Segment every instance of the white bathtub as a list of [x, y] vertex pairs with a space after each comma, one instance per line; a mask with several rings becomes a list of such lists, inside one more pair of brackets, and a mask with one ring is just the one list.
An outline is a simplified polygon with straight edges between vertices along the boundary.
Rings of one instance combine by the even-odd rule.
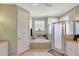
[[32, 38], [31, 43], [43, 43], [50, 42], [50, 40], [44, 39], [35, 39], [33, 40]]

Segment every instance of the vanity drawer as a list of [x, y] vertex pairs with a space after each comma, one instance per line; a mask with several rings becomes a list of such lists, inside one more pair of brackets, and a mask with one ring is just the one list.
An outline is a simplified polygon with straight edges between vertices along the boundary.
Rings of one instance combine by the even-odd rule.
[[0, 45], [0, 56], [8, 56], [8, 42], [1, 42]]

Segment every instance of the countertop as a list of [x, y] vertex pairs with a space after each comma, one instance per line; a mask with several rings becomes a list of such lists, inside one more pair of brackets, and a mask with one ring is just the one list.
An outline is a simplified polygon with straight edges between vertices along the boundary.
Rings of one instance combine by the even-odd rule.
[[4, 43], [9, 41], [8, 40], [0, 40], [0, 43]]
[[77, 41], [75, 41], [71, 39], [72, 40], [65, 39], [65, 41], [71, 42], [75, 44], [79, 44], [79, 39], [78, 37]]

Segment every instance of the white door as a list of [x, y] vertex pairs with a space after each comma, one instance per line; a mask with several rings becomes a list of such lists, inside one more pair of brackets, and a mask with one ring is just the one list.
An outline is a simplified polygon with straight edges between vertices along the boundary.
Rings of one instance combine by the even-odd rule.
[[54, 24], [54, 48], [61, 50], [62, 50], [62, 23], [58, 23]]
[[23, 49], [23, 45], [22, 34], [23, 28], [21, 27], [23, 27], [22, 22], [22, 18], [21, 14], [22, 16], [22, 11], [20, 10], [18, 10], [18, 21], [17, 28], [18, 26], [17, 30], [18, 28], [17, 32], [18, 30], [17, 37], [17, 43], [18, 43], [17, 47], [18, 51], [17, 49], [18, 53], [19, 55], [21, 53]]
[[23, 47], [24, 51], [29, 49], [29, 47], [30, 41], [29, 43], [30, 40], [29, 35], [30, 37], [29, 25], [29, 15], [27, 13], [23, 12], [23, 20], [24, 18], [23, 23], [23, 37], [24, 43], [23, 44], [24, 46]]
[[28, 26], [29, 22], [28, 19], [29, 21], [28, 16], [29, 18], [28, 13], [27, 14], [24, 10], [20, 9], [18, 11], [18, 22], [17, 20], [18, 24], [17, 28], [18, 26], [17, 30], [18, 28], [17, 32], [18, 31], [17, 35], [18, 33], [17, 40], [17, 44], [18, 42], [17, 47], [17, 54], [19, 54], [23, 52], [28, 49], [29, 49], [29, 43], [30, 45], [29, 40], [30, 40], [29, 37], [29, 24]]

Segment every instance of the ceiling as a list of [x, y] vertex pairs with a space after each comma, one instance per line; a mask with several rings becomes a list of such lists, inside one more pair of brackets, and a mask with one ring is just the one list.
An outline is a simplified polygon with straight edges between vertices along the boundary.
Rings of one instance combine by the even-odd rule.
[[63, 14], [71, 9], [77, 5], [79, 4], [75, 3], [36, 3], [38, 4], [30, 3], [22, 3], [20, 4], [16, 4], [18, 5], [30, 11], [30, 12], [33, 17], [40, 16], [50, 16], [57, 17]]

